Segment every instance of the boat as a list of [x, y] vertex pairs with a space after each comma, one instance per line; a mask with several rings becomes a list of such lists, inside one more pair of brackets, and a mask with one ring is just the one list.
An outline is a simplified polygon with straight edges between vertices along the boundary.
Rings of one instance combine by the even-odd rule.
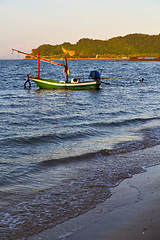
[[31, 80], [36, 83], [37, 86], [41, 89], [48, 89], [53, 90], [58, 89], [63, 90], [83, 90], [94, 89], [98, 89], [101, 83], [99, 80], [89, 81], [80, 81], [80, 79], [75, 78], [71, 79], [71, 82], [61, 81], [52, 80], [44, 79], [40, 79], [32, 77], [31, 76]]
[[[12, 49], [12, 51], [15, 51], [22, 54], [29, 56], [33, 58], [38, 59], [38, 75], [35, 77], [34, 77], [29, 74], [27, 74], [28, 79], [25, 83], [24, 85], [26, 88], [26, 83], [28, 82], [30, 83], [29, 79], [30, 79], [41, 89], [47, 89], [54, 90], [58, 89], [63, 90], [81, 90], [98, 89], [101, 83], [100, 78], [101, 78], [99, 72], [95, 70], [90, 72], [89, 76], [86, 82], [84, 79], [76, 78], [71, 78], [73, 79], [69, 80], [69, 74], [68, 63], [66, 55], [66, 52], [65, 55], [65, 64], [63, 64], [50, 60], [40, 57], [40, 52], [38, 52], [38, 56], [31, 55], [31, 54], [20, 51], [21, 50]], [[58, 81], [59, 80], [42, 79], [40, 76], [40, 60], [43, 61], [53, 64], [54, 64], [65, 67], [64, 68], [64, 73], [66, 74], [66, 78], [67, 79]], [[31, 86], [30, 84], [29, 87]]]

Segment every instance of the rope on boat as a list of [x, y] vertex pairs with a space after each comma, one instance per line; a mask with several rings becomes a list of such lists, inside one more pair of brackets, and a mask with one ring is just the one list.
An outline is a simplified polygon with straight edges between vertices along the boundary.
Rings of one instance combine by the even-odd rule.
[[107, 79], [120, 80], [125, 80], [134, 81], [138, 81], [143, 82], [144, 80], [144, 78], [140, 79], [124, 78], [122, 78], [116, 77], [118, 78], [108, 77], [103, 77], [100, 79], [104, 79], [102, 80]]
[[57, 65], [59, 65], [65, 67], [67, 66], [64, 64], [59, 63], [51, 60], [45, 59], [41, 57], [32, 55], [33, 54], [26, 53], [19, 50], [13, 49], [12, 48], [12, 53], [14, 51], [18, 52], [18, 55], [20, 53], [31, 57], [36, 59], [40, 59], [42, 61]]

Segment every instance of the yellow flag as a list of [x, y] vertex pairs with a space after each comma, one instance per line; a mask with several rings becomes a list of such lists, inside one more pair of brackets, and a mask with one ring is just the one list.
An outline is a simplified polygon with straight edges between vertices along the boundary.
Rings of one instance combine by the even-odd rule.
[[75, 55], [75, 51], [70, 51], [68, 52], [71, 57], [73, 57]]
[[68, 53], [70, 56], [74, 56], [75, 55], [75, 51], [66, 50], [66, 49], [62, 47], [63, 52], [66, 54]]
[[66, 55], [67, 51], [66, 49], [62, 47], [63, 52], [64, 52]]

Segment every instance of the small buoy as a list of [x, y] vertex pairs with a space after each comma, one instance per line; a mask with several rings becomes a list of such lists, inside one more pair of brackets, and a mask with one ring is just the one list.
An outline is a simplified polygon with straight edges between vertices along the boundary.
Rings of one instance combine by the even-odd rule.
[[142, 82], [144, 81], [144, 78], [143, 78], [139, 81]]

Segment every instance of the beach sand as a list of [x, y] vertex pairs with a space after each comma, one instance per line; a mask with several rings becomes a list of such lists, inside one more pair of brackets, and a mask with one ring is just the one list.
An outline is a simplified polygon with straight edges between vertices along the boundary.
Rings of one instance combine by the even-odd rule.
[[127, 179], [122, 182], [118, 186], [111, 189], [112, 196], [103, 203], [97, 205], [97, 207], [84, 214], [69, 220], [52, 228], [28, 238], [30, 240], [52, 240], [56, 239], [63, 240], [61, 239], [70, 240], [144, 240], [160, 240], [160, 165], [151, 167], [147, 168], [147, 172], [135, 175], [131, 178]]

